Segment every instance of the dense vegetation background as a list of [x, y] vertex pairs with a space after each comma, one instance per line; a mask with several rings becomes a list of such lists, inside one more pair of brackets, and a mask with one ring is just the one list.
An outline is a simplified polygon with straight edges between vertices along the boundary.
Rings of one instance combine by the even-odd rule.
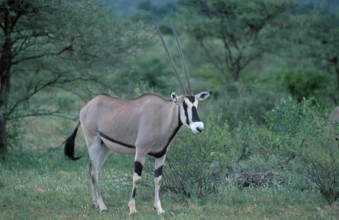
[[[102, 93], [128, 98], [134, 97], [146, 92], [154, 92], [167, 96], [173, 91], [179, 92], [179, 88], [155, 30], [153, 20], [158, 23], [178, 64], [177, 50], [169, 27], [172, 21], [178, 31], [190, 72], [191, 81], [194, 91], [213, 90], [213, 97], [200, 106], [200, 115], [206, 125], [206, 133], [196, 137], [183, 129], [179, 134], [168, 157], [163, 188], [167, 193], [192, 198], [204, 199], [211, 194], [224, 195], [225, 186], [235, 186], [241, 189], [251, 187], [257, 189], [281, 187], [287, 190], [286, 194], [293, 192], [306, 192], [324, 198], [321, 203], [334, 204], [328, 215], [335, 219], [339, 194], [339, 168], [338, 121], [329, 120], [328, 115], [339, 103], [339, 1], [297, 0], [209, 0], [169, 0], [165, 1], [107, 0], [103, 1], [91, 0], [78, 1], [0, 0], [0, 137], [1, 169], [4, 175], [11, 170], [19, 170], [23, 168], [15, 164], [22, 158], [34, 168], [38, 165], [46, 166], [36, 157], [51, 156], [51, 151], [61, 155], [62, 143], [75, 126], [80, 108], [95, 95]], [[0, 182], [0, 190], [6, 190], [17, 179], [4, 180], [2, 175]], [[131, 166], [123, 156], [117, 156], [118, 167]], [[7, 195], [0, 205], [5, 211], [8, 200], [16, 200]], [[86, 155], [83, 140], [78, 140], [79, 150]], [[54, 164], [64, 159], [53, 156]], [[46, 169], [55, 169], [54, 165], [47, 165]]]

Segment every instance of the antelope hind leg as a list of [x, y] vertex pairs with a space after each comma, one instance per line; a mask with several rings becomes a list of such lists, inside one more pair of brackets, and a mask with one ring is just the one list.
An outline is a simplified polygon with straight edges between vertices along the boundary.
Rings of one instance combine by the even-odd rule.
[[162, 208], [159, 194], [162, 177], [162, 172], [163, 166], [166, 156], [167, 155], [164, 155], [160, 158], [156, 158], [154, 166], [154, 185], [155, 189], [154, 200], [154, 207], [159, 215], [165, 212]]

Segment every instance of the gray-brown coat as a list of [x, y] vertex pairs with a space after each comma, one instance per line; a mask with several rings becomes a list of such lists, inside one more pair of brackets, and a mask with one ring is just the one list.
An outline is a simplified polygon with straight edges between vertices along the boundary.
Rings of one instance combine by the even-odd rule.
[[155, 197], [154, 206], [158, 213], [164, 212], [161, 206], [159, 195], [160, 183], [162, 176], [162, 169], [166, 156], [167, 150], [172, 140], [182, 125], [185, 125], [191, 129], [193, 133], [197, 134], [203, 132], [204, 126], [197, 113], [198, 101], [203, 100], [209, 97], [212, 92], [202, 92], [193, 96], [178, 96], [174, 93], [171, 93], [172, 100], [166, 99], [158, 95], [150, 94], [145, 94], [134, 100], [124, 100], [104, 95], [97, 96], [88, 102], [80, 111], [80, 122], [70, 137], [66, 140], [65, 149], [65, 154], [73, 160], [79, 159], [74, 156], [74, 142], [78, 127], [81, 125], [85, 137], [90, 159], [90, 167], [92, 195], [92, 203], [102, 211], [107, 210], [105, 205], [99, 192], [98, 181], [98, 174], [103, 164], [111, 153], [124, 153], [135, 154], [135, 159], [132, 191], [129, 203], [130, 213], [136, 212], [135, 203], [136, 189], [140, 183], [141, 175], [146, 156], [150, 155], [156, 158], [154, 167], [155, 171]]

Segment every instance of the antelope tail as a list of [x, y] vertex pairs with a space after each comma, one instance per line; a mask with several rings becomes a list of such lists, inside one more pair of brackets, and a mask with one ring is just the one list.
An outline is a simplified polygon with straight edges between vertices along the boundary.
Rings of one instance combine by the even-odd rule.
[[74, 157], [74, 150], [75, 144], [74, 146], [75, 140], [75, 138], [77, 134], [78, 128], [80, 125], [80, 121], [78, 124], [71, 135], [67, 138], [65, 142], [64, 153], [67, 156], [72, 160], [77, 160], [81, 158], [82, 157]]

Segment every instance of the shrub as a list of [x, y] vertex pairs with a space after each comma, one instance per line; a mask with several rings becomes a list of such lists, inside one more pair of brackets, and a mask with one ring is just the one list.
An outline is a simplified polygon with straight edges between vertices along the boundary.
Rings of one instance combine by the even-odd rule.
[[283, 101], [270, 112], [267, 115], [267, 123], [272, 132], [276, 134], [274, 140], [272, 138], [273, 146], [286, 152], [290, 155], [295, 155], [298, 160], [302, 163], [302, 169], [299, 170], [300, 174], [304, 175], [314, 183], [327, 200], [334, 201], [339, 195], [339, 162], [337, 158], [339, 158], [339, 147], [335, 137], [338, 132], [338, 128], [333, 127], [327, 119], [326, 113], [320, 106], [316, 105], [313, 99], [303, 99], [300, 103], [290, 98]]
[[182, 129], [179, 133], [168, 155], [164, 172], [164, 178], [163, 187], [172, 191], [173, 192], [181, 194], [187, 197], [203, 197], [216, 190], [217, 185], [222, 182], [226, 174], [228, 162], [238, 153], [237, 146], [233, 143], [227, 123], [220, 122], [221, 117], [221, 113], [215, 113], [210, 111], [208, 117], [204, 120], [206, 127], [203, 134], [197, 135], [192, 135], [191, 131], [187, 129]]
[[[203, 197], [216, 190], [218, 185], [226, 180], [239, 185], [239, 181], [245, 182], [244, 186], [248, 185], [255, 187], [269, 187], [284, 184], [301, 189], [319, 190], [328, 201], [334, 201], [338, 198], [339, 192], [339, 147], [335, 138], [339, 132], [338, 128], [333, 127], [327, 117], [326, 110], [313, 103], [317, 103], [312, 99], [305, 99], [300, 102], [290, 98], [284, 100], [271, 111], [266, 114], [264, 125], [258, 125], [254, 120], [250, 120], [245, 124], [240, 124], [235, 130], [230, 130], [227, 123], [221, 122], [222, 114], [217, 114], [211, 111], [207, 119], [204, 134], [198, 135], [192, 135], [188, 129], [182, 129], [169, 153], [164, 172], [164, 188], [189, 197]], [[264, 176], [266, 182], [256, 180]]]
[[295, 70], [293, 71], [287, 71], [280, 74], [279, 80], [283, 88], [285, 88], [292, 96], [294, 98], [298, 101], [302, 101], [304, 98], [308, 98], [314, 96], [318, 96], [322, 97], [328, 94], [326, 89], [329, 85], [329, 80], [325, 73], [313, 70]]

